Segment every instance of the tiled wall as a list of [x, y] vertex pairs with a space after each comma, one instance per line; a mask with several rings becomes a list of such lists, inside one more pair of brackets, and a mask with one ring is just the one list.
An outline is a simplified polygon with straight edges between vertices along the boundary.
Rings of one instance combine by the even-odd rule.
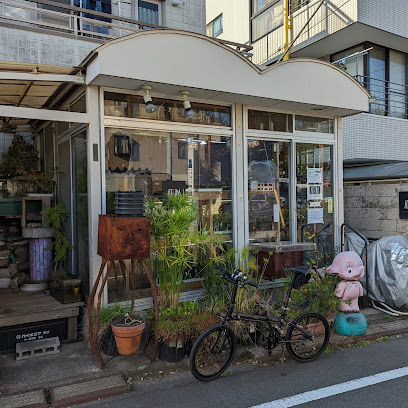
[[68, 66], [77, 65], [88, 55], [90, 51], [97, 47], [99, 43], [58, 36], [51, 33], [47, 34], [31, 31], [0, 26], [0, 60], [5, 61], [30, 62], [35, 63]]
[[[0, 61], [13, 61], [68, 66], [78, 65], [90, 52], [103, 42], [66, 35], [62, 35], [56, 32], [39, 30], [34, 27], [0, 25]], [[171, 0], [159, 3], [164, 12], [162, 23], [169, 28], [180, 29], [205, 34], [205, 0], [188, 0], [180, 1], [179, 7], [174, 7]], [[132, 18], [132, 4], [128, 1], [122, 1], [120, 5], [120, 13], [122, 17]], [[112, 13], [118, 15], [119, 13], [117, 2], [112, 8]]]
[[344, 184], [344, 192], [345, 222], [360, 232], [368, 238], [373, 239], [378, 239], [386, 236], [401, 235], [408, 239], [408, 220], [401, 220], [399, 217], [399, 192], [408, 191], [408, 183], [406, 182], [389, 184], [383, 183], [362, 183], [358, 185]]
[[366, 160], [389, 161], [407, 161], [408, 155], [408, 120], [367, 114], [361, 114], [343, 118], [343, 132], [344, 160], [357, 160], [362, 161]]
[[164, 9], [165, 11], [163, 25], [170, 28], [184, 30], [202, 34], [205, 34], [206, 10], [206, 0], [180, 0], [180, 4], [176, 7], [172, 5], [172, 0], [166, 0]]
[[403, 37], [408, 38], [408, 4], [407, 0], [359, 0], [358, 5], [358, 21], [360, 22]]

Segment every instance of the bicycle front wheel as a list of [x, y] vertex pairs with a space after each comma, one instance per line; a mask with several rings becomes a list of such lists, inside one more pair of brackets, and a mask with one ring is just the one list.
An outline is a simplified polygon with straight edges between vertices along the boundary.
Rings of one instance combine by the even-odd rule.
[[327, 347], [330, 336], [330, 327], [325, 317], [318, 313], [314, 312], [308, 312], [299, 316], [292, 321], [287, 332], [286, 343], [286, 347], [289, 354], [296, 360], [300, 362], [307, 362], [312, 361], [321, 355]]
[[202, 381], [210, 381], [220, 377], [227, 368], [231, 362], [235, 353], [236, 347], [236, 339], [235, 335], [231, 329], [225, 325], [216, 325], [211, 327], [203, 333], [202, 333], [193, 346], [189, 359], [190, 370], [195, 378]]

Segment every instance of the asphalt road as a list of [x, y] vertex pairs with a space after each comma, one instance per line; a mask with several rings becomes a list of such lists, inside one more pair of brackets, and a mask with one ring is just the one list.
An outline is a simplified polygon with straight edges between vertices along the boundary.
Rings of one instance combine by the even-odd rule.
[[83, 407], [108, 408], [146, 408], [150, 407], [183, 408], [216, 408], [223, 407], [246, 408], [262, 405], [258, 408], [308, 407], [318, 408], [356, 407], [384, 408], [389, 407], [408, 407], [408, 337], [404, 336], [381, 342], [374, 342], [364, 347], [357, 347], [324, 355], [314, 362], [302, 364], [289, 359], [285, 363], [285, 376], [281, 376], [281, 365], [264, 366], [240, 365], [231, 367], [232, 374], [209, 383], [203, 383], [196, 380], [188, 373], [167, 376], [160, 380], [151, 380], [137, 383], [131, 393], [90, 404], [83, 405]]

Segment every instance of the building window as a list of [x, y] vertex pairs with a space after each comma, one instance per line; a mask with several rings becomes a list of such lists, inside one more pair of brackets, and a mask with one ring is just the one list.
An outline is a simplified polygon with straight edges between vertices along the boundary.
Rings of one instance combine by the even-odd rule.
[[178, 142], [178, 159], [188, 159], [187, 150], [188, 145], [187, 142]]
[[170, 100], [158, 98], [153, 98], [153, 102], [158, 109], [152, 114], [146, 112], [146, 107], [142, 96], [131, 95], [109, 92], [105, 92], [104, 110], [106, 116], [115, 116], [135, 118], [168, 121], [190, 123], [205, 125], [226, 126], [231, 127], [231, 108], [227, 106], [219, 106], [192, 102], [192, 108], [195, 112], [195, 116], [191, 118], [186, 117], [182, 101]]
[[[195, 202], [197, 217], [195, 224], [198, 228], [209, 229], [220, 234], [228, 240], [232, 239], [233, 222], [232, 217], [231, 137], [211, 134], [201, 134], [177, 133], [166, 131], [157, 132], [122, 128], [105, 128], [106, 190], [106, 214], [113, 214], [116, 208], [115, 197], [117, 191], [142, 191], [149, 198], [164, 200], [169, 192], [185, 191]], [[131, 263], [125, 260], [125, 265], [120, 265], [116, 274], [114, 266], [108, 280], [108, 303], [128, 300], [131, 293]], [[150, 284], [141, 270], [136, 269], [136, 297], [141, 298], [150, 296]], [[131, 154], [135, 141], [141, 148], [140, 160], [136, 163]], [[191, 277], [196, 277], [196, 272], [192, 271]]]
[[147, 23], [152, 24], [159, 25], [159, 8], [158, 4], [146, 1], [139, 0], [138, 3], [138, 7], [137, 12], [138, 10], [137, 20]]
[[290, 6], [289, 4], [291, 14], [304, 7], [310, 3], [310, 0], [290, 0]]
[[407, 74], [407, 54], [400, 52], [369, 44], [366, 44], [332, 55], [331, 60], [338, 66], [343, 69], [358, 80], [365, 87], [366, 87], [375, 100], [370, 106], [370, 113], [383, 116], [389, 116], [403, 119], [407, 118], [407, 103], [408, 97]]
[[271, 131], [288, 132], [293, 132], [293, 116], [290, 114], [279, 113], [263, 111], [252, 110], [248, 110], [248, 128], [250, 129]]
[[306, 116], [296, 115], [295, 118], [295, 130], [300, 131], [314, 132], [321, 133], [325, 133], [334, 134], [334, 123], [333, 119]]
[[206, 25], [206, 35], [210, 37], [216, 37], [222, 33], [223, 31], [223, 18], [222, 14]]
[[252, 0], [251, 32], [252, 42], [254, 42], [283, 24], [284, 7], [282, 0]]

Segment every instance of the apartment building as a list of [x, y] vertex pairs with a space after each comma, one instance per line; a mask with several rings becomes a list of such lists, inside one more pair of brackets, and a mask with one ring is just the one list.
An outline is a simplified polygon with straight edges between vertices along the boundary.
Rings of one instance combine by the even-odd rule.
[[[407, 225], [404, 213], [404, 208], [408, 186], [406, 182], [406, 171], [401, 171], [401, 161], [406, 163], [408, 155], [408, 58], [408, 29], [406, 23], [408, 15], [408, 3], [404, 0], [288, 0], [290, 23], [289, 42], [292, 46], [289, 53], [290, 58], [312, 57], [333, 63], [358, 80], [371, 94], [370, 112], [343, 118], [343, 157], [346, 170], [344, 190], [345, 204], [345, 221], [371, 239], [377, 239], [383, 236], [401, 234], [406, 237]], [[247, 44], [253, 47], [251, 61], [258, 65], [271, 66], [283, 55], [285, 38], [284, 15], [285, 0], [207, 0], [207, 35]], [[318, 116], [325, 116], [323, 109]], [[309, 79], [304, 75], [305, 85]]]

